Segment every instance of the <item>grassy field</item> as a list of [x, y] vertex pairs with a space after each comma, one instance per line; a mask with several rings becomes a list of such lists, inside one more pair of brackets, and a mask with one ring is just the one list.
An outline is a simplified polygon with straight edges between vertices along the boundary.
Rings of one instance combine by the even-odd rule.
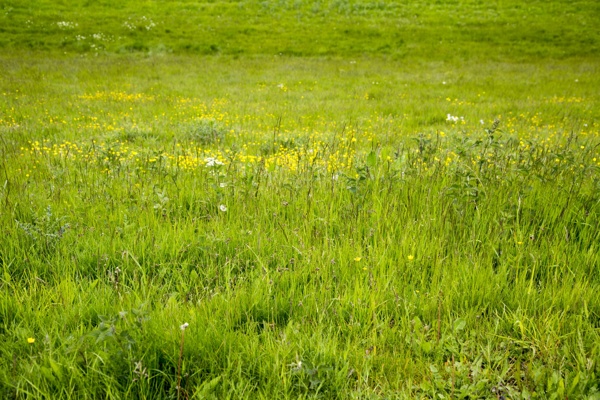
[[600, 399], [600, 11], [598, 1], [491, 2], [299, 1], [5, 1], [0, 2], [0, 397], [10, 399], [207, 399], [237, 398], [413, 399]]
[[410, 57], [461, 61], [467, 58], [506, 60], [546, 57], [586, 57], [600, 51], [600, 33], [598, 29], [599, 4], [595, 1], [531, 1], [526, 4], [513, 0], [489, 3], [478, 0], [429, 2], [425, 1], [322, 0], [304, 1], [281, 0], [169, 1], [62, 0], [1, 0], [0, 5], [0, 46], [7, 49], [32, 49], [82, 53], [127, 52], [218, 54], [240, 55], [273, 54], [308, 56], [338, 55], [343, 57], [369, 54], [384, 55], [399, 59]]

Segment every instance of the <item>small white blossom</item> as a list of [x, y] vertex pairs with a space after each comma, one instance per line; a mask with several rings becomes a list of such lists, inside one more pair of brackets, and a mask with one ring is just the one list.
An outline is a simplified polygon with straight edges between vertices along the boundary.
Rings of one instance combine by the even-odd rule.
[[223, 212], [226, 212], [227, 211], [227, 207], [225, 205], [221, 204], [220, 206], [219, 204], [219, 210]]
[[206, 165], [207, 167], [211, 167], [221, 165], [223, 165], [223, 163], [214, 157], [209, 157], [205, 159]]
[[289, 364], [288, 366], [291, 367], [294, 372], [297, 372], [302, 370], [303, 366], [303, 364], [301, 360], [297, 359], [296, 361]]
[[102, 33], [97, 33], [92, 35], [93, 39], [100, 41], [108, 41], [108, 40], [107, 36]]
[[78, 23], [71, 22], [67, 21], [59, 21], [61, 22], [57, 22], [56, 24], [59, 28], [64, 30], [69, 29], [73, 29], [78, 26]]
[[180, 328], [183, 332], [189, 325], [189, 323], [185, 322], [187, 323], [182, 324], [180, 327]]

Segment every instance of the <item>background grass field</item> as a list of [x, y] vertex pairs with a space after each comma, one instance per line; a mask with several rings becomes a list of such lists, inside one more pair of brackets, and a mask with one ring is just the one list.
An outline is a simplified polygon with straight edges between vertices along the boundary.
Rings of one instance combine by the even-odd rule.
[[0, 229], [0, 397], [5, 398], [512, 398], [600, 398], [600, 237], [599, 6], [595, 1], [502, 2], [280, 1], [144, 2], [0, 1]]

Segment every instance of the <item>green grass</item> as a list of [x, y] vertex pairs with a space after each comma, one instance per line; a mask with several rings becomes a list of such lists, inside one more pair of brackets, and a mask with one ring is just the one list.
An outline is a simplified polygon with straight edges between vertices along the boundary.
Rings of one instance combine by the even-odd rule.
[[459, 61], [468, 58], [503, 60], [542, 58], [588, 57], [600, 50], [600, 34], [597, 21], [600, 9], [596, 1], [535, 1], [525, 4], [515, 0], [492, 3], [473, 0], [464, 2], [450, 1], [425, 2], [415, 1], [322, 0], [306, 2], [286, 0], [209, 1], [205, 2], [185, 1], [56, 1], [40, 0], [34, 1], [0, 1], [1, 47], [7, 49], [25, 49], [63, 51], [69, 53], [140, 52], [156, 54], [175, 53], [248, 55], [254, 54], [320, 56], [386, 55], [398, 59], [438, 59]]
[[0, 2], [0, 154], [0, 398], [515, 398], [600, 398], [600, 230], [600, 146], [597, 6], [595, 2], [409, 3], [360, 1], [170, 2]]

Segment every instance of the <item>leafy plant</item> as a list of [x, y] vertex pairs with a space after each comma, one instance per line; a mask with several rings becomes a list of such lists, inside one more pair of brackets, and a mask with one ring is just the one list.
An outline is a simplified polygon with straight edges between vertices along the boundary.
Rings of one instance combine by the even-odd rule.
[[34, 215], [31, 222], [22, 222], [18, 220], [15, 221], [17, 226], [30, 240], [31, 246], [38, 251], [42, 253], [47, 253], [53, 250], [66, 233], [70, 226], [65, 217], [57, 217], [52, 213], [51, 206], [48, 206], [44, 214], [38, 215]]

